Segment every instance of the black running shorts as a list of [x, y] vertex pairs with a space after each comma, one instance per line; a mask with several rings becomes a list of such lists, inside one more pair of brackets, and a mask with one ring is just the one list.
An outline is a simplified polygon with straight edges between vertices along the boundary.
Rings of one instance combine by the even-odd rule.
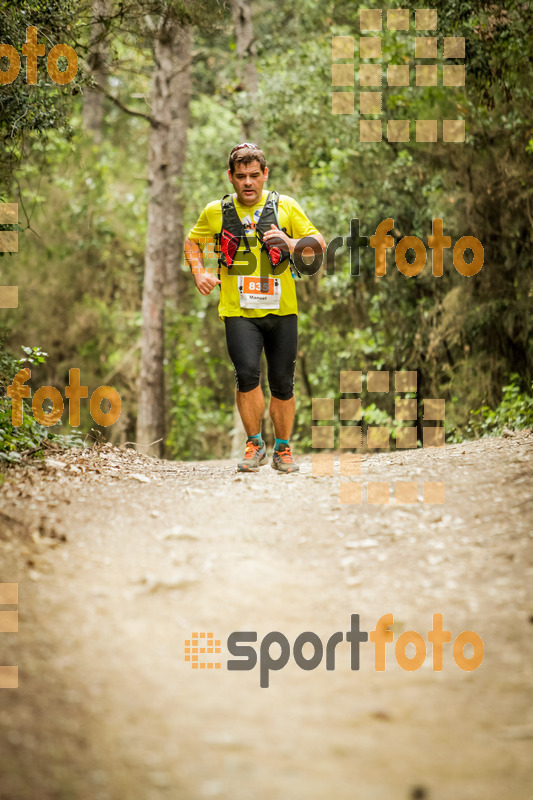
[[288, 400], [294, 395], [294, 374], [297, 351], [297, 314], [283, 315], [269, 314], [263, 317], [226, 317], [225, 321], [227, 348], [234, 367], [238, 391], [248, 392], [260, 385], [260, 358], [264, 347], [268, 368], [268, 379], [271, 395], [281, 400]]

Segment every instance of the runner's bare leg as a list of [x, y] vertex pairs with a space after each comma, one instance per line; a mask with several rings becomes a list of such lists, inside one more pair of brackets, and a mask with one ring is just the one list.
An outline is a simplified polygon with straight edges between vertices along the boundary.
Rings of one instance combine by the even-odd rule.
[[247, 435], [252, 437], [261, 431], [262, 416], [264, 411], [265, 405], [262, 389], [259, 386], [248, 392], [244, 392], [236, 391], [236, 400], [238, 409]]
[[276, 438], [290, 440], [295, 413], [295, 395], [288, 400], [281, 400], [273, 396], [271, 398], [269, 411], [274, 427]]

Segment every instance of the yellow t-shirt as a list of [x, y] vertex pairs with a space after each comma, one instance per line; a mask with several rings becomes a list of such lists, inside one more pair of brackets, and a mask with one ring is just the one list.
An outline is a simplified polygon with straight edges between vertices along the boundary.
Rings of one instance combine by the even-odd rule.
[[[220, 299], [218, 311], [220, 318], [240, 316], [247, 317], [261, 317], [270, 313], [280, 315], [297, 314], [297, 304], [295, 282], [289, 261], [285, 260], [279, 267], [273, 269], [265, 251], [261, 251], [261, 245], [254, 230], [269, 193], [263, 189], [262, 198], [258, 203], [252, 206], [241, 205], [233, 194], [235, 208], [247, 232], [251, 255], [245, 252], [245, 245], [241, 242], [230, 271], [223, 265], [220, 270]], [[273, 275], [279, 275], [281, 294], [280, 304], [278, 309], [256, 308], [242, 308], [240, 304], [238, 284], [239, 275], [260, 276]], [[209, 269], [212, 263], [214, 270], [219, 269], [211, 259], [216, 259], [213, 236], [220, 233], [222, 226], [222, 214], [221, 201], [217, 200], [210, 203], [204, 208], [197, 222], [188, 234], [188, 238], [198, 244], [204, 253], [205, 267]], [[285, 228], [289, 237], [297, 239], [319, 234], [297, 202], [290, 196], [280, 195], [278, 207], [279, 227]], [[257, 264], [253, 273], [250, 265]]]

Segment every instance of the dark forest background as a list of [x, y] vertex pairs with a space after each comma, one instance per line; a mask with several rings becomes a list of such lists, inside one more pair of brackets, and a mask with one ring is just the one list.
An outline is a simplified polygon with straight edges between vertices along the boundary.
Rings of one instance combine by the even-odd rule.
[[[180, 459], [228, 456], [234, 427], [234, 378], [217, 312], [218, 292], [206, 299], [197, 292], [182, 259], [183, 237], [205, 204], [227, 192], [226, 156], [237, 142], [249, 139], [263, 146], [271, 172], [270, 187], [295, 197], [327, 240], [349, 236], [351, 218], [359, 218], [362, 235], [371, 236], [382, 219], [393, 217], [395, 238], [416, 235], [427, 245], [433, 218], [441, 217], [453, 244], [463, 235], [477, 236], [485, 248], [485, 265], [470, 279], [457, 273], [447, 249], [442, 278], [432, 277], [430, 249], [425, 270], [409, 279], [396, 270], [393, 250], [388, 251], [386, 276], [374, 276], [374, 250], [361, 250], [361, 275], [351, 276], [347, 247], [337, 251], [335, 274], [299, 280], [300, 332], [294, 445], [302, 451], [310, 446], [312, 397], [339, 397], [339, 370], [417, 370], [420, 397], [445, 398], [448, 442], [533, 424], [531, 337], [531, 278], [533, 267], [533, 10], [530, 2], [437, 1], [440, 75], [443, 36], [466, 37], [466, 88], [426, 87], [383, 88], [383, 119], [466, 119], [466, 143], [417, 143], [412, 132], [409, 143], [359, 143], [359, 116], [331, 114], [331, 36], [359, 36], [359, 3], [306, 0], [274, 1], [76, 0], [0, 2], [0, 41], [21, 50], [30, 24], [47, 50], [58, 42], [74, 46], [81, 64], [76, 80], [62, 88], [52, 82], [41, 57], [37, 86], [25, 83], [25, 58], [17, 80], [0, 88], [0, 202], [19, 203], [19, 253], [0, 255], [0, 284], [19, 284], [19, 308], [0, 310], [0, 393], [23, 364], [32, 368], [31, 386], [54, 385], [64, 394], [69, 368], [78, 367], [90, 393], [102, 383], [115, 387], [122, 397], [122, 416], [112, 428], [97, 431], [84, 401], [79, 438], [69, 426], [67, 409], [61, 423], [48, 430], [34, 423], [28, 410], [22, 429], [11, 428], [11, 401], [0, 395], [0, 456], [14, 460], [23, 451], [38, 449], [44, 436], [67, 435], [71, 442], [104, 435], [114, 441], [161, 442], [142, 451]], [[383, 31], [383, 63], [409, 63], [414, 76], [414, 3], [401, 4], [411, 12], [409, 32]], [[375, 395], [362, 394], [366, 422], [393, 425], [394, 394], [376, 402]]]

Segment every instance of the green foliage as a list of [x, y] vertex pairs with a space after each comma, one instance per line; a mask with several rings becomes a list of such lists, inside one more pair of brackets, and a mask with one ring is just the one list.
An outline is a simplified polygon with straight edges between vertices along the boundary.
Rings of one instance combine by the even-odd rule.
[[[170, 400], [170, 431], [166, 443], [170, 455], [178, 459], [221, 458], [227, 453], [233, 416], [233, 372], [225, 351], [225, 339], [224, 330], [219, 321], [211, 339], [205, 338], [206, 312], [198, 302], [192, 302], [196, 309], [194, 314], [175, 315], [169, 327], [169, 348], [174, 355], [167, 367], [167, 383]], [[216, 304], [211, 301], [209, 312], [216, 317]]]
[[[81, 59], [80, 43], [73, 39], [74, 21], [81, 8], [79, 0], [51, 0], [45, 3], [40, 0], [0, 0], [0, 42], [14, 47], [21, 57], [21, 69], [13, 83], [0, 86], [0, 141], [2, 145], [0, 157], [0, 181], [9, 185], [14, 170], [20, 161], [27, 158], [30, 150], [30, 141], [45, 140], [49, 131], [59, 129], [68, 140], [70, 133], [68, 118], [72, 95], [78, 93], [83, 80], [81, 60], [78, 74], [70, 84], [61, 87], [51, 79], [47, 70], [45, 57], [37, 57], [37, 83], [29, 86], [26, 80], [25, 59], [20, 51], [26, 40], [26, 28], [32, 26], [37, 27], [37, 40], [39, 44], [46, 42], [46, 54], [54, 44], [68, 44], [74, 48]], [[8, 65], [2, 62], [2, 69]]]
[[517, 373], [513, 373], [510, 377], [508, 384], [502, 387], [503, 395], [501, 402], [495, 409], [491, 409], [487, 404], [476, 410], [471, 412], [471, 417], [468, 427], [468, 432], [476, 437], [487, 435], [500, 435], [504, 429], [516, 430], [533, 428], [533, 382], [530, 387], [530, 392], [524, 391], [521, 387], [521, 379]]
[[[531, 3], [484, 0], [437, 0], [439, 48], [445, 35], [466, 37], [467, 88], [383, 87], [383, 119], [466, 118], [466, 144], [416, 143], [412, 124], [410, 142], [359, 143], [359, 115], [331, 115], [331, 35], [359, 35], [359, 5], [347, 0], [318, 3], [314, 0], [254, 0], [259, 87], [254, 138], [265, 148], [270, 169], [269, 187], [296, 197], [327, 241], [349, 235], [351, 218], [360, 219], [361, 235], [371, 236], [382, 219], [394, 217], [394, 240], [413, 234], [426, 244], [434, 218], [441, 217], [453, 244], [463, 235], [477, 236], [485, 250], [485, 264], [479, 275], [465, 279], [453, 267], [451, 249], [445, 251], [443, 277], [432, 277], [430, 248], [425, 268], [416, 278], [406, 278], [397, 271], [392, 250], [387, 253], [387, 275], [375, 278], [373, 250], [362, 247], [360, 276], [350, 276], [349, 252], [344, 245], [336, 253], [335, 274], [298, 281], [300, 332], [296, 379], [297, 406], [294, 439], [301, 449], [310, 447], [311, 397], [339, 397], [339, 370], [410, 369], [419, 373], [419, 397], [446, 398], [448, 439], [484, 434], [514, 399], [500, 391], [510, 374], [520, 374], [523, 388], [532, 380], [531, 321], [533, 142], [531, 136], [533, 59]], [[112, 428], [112, 436], [134, 439], [144, 242], [146, 237], [148, 124], [106, 101], [102, 144], [97, 145], [82, 131], [80, 94], [71, 99], [68, 87], [24, 87], [19, 78], [12, 95], [0, 88], [0, 131], [13, 138], [12, 153], [23, 162], [16, 175], [31, 230], [21, 233], [18, 256], [2, 259], [2, 283], [19, 283], [21, 302], [16, 314], [6, 312], [11, 350], [24, 341], [40, 342], [50, 357], [35, 366], [41, 383], [64, 386], [70, 367], [77, 366], [90, 389], [104, 382], [113, 384], [122, 396], [122, 419]], [[125, 0], [115, 5], [105, 30], [109, 40], [110, 90], [125, 106], [146, 112], [150, 87], [152, 39], [145, 18], [171, 9], [177, 18], [203, 24], [195, 30], [191, 118], [182, 191], [185, 202], [183, 225], [188, 231], [205, 204], [227, 192], [226, 159], [231, 147], [241, 139], [241, 117], [249, 114], [249, 92], [237, 77], [233, 25], [229, 4]], [[217, 292], [205, 299], [196, 292], [189, 273], [180, 274], [178, 311], [167, 312], [168, 453], [177, 459], [227, 456], [233, 419], [234, 380], [217, 311]], [[54, 41], [69, 42], [83, 53], [90, 28], [75, 2], [24, 0], [16, 6], [40, 11], [31, 20]], [[382, 30], [383, 62], [413, 63], [414, 27], [407, 33]], [[393, 393], [384, 398], [363, 398], [365, 423], [393, 425]], [[25, 39], [24, 20], [11, 9], [2, 24], [16, 27], [0, 40]], [[86, 404], [82, 404], [82, 426], [91, 427]], [[516, 419], [529, 418], [517, 402]], [[370, 0], [366, 7], [384, 8], [377, 0]], [[71, 132], [67, 142], [63, 123], [68, 121]], [[14, 202], [7, 190], [0, 199]]]
[[21, 369], [44, 363], [48, 354], [37, 347], [21, 347], [25, 354], [24, 358], [16, 359], [3, 349], [0, 341], [0, 461], [15, 462], [20, 461], [25, 454], [34, 454], [43, 455], [43, 450], [47, 443], [53, 443], [62, 447], [83, 447], [81, 436], [78, 432], [62, 435], [52, 431], [50, 427], [42, 426], [34, 419], [31, 409], [31, 400], [23, 400], [23, 417], [21, 426], [13, 426], [12, 421], [12, 403], [6, 392], [16, 373]]
[[[100, 384], [112, 385], [122, 397], [121, 419], [106, 432], [114, 436], [127, 425], [129, 441], [134, 438], [136, 362], [140, 332], [140, 307], [143, 267], [143, 250], [146, 227], [146, 186], [136, 178], [142, 173], [142, 162], [137, 155], [136, 140], [119, 148], [109, 141], [97, 148], [83, 137], [78, 116], [72, 118], [74, 151], [55, 131], [50, 134], [48, 142], [34, 145], [31, 159], [16, 173], [23, 203], [31, 215], [31, 229], [19, 237], [19, 254], [2, 262], [3, 283], [19, 283], [20, 304], [16, 312], [5, 312], [7, 333], [6, 344], [14, 351], [22, 340], [39, 341], [50, 357], [31, 376], [41, 384], [55, 385], [61, 392], [68, 381], [69, 368], [80, 368], [83, 383], [89, 386], [89, 395]], [[81, 403], [81, 427], [86, 432], [94, 425], [87, 401]]]
[[[295, 4], [294, 21], [268, 34], [269, 52], [263, 56], [260, 98], [265, 141], [276, 162], [273, 173], [292, 189], [326, 239], [348, 235], [350, 218], [358, 217], [363, 235], [372, 235], [381, 219], [394, 217], [394, 240], [413, 234], [426, 244], [434, 217], [444, 218], [444, 231], [455, 243], [462, 235], [475, 235], [485, 247], [485, 265], [475, 278], [463, 278], [453, 267], [451, 249], [445, 252], [443, 277], [432, 277], [430, 250], [424, 271], [415, 278], [404, 278], [395, 268], [393, 252], [387, 255], [387, 275], [375, 280], [372, 250], [361, 249], [361, 276], [349, 277], [346, 250], [338, 250], [336, 276], [322, 278], [319, 292], [300, 291], [303, 331], [301, 351], [306, 357], [309, 389], [319, 397], [336, 385], [339, 369], [417, 369], [420, 396], [445, 397], [450, 416], [448, 422], [458, 436], [467, 435], [468, 410], [485, 402], [494, 407], [500, 387], [510, 372], [517, 371], [528, 381], [532, 378], [530, 297], [533, 256], [531, 225], [533, 162], [527, 151], [533, 107], [530, 89], [533, 58], [532, 16], [528, 4], [475, 2], [434, 3], [439, 15], [438, 36], [466, 37], [467, 88], [458, 90], [410, 86], [403, 89], [383, 87], [384, 118], [467, 118], [467, 142], [463, 145], [416, 143], [394, 143], [358, 144], [358, 115], [330, 115], [331, 35], [357, 35], [359, 6], [337, 2], [330, 16], [323, 5], [312, 11], [305, 2]], [[412, 61], [414, 30], [397, 34], [384, 28], [382, 32], [383, 62]], [[316, 13], [326, 22], [327, 36], [317, 24]], [[306, 313], [316, 331], [307, 336]], [[315, 347], [319, 355], [320, 371], [314, 372]], [[419, 5], [411, 2], [411, 21]]]

